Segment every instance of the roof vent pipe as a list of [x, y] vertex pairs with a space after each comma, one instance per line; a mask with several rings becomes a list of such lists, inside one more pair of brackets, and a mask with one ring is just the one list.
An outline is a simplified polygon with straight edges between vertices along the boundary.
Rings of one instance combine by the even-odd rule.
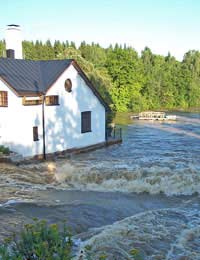
[[19, 25], [11, 24], [7, 26], [5, 34], [6, 50], [7, 57], [10, 58], [23, 59], [22, 48], [22, 40], [21, 29]]

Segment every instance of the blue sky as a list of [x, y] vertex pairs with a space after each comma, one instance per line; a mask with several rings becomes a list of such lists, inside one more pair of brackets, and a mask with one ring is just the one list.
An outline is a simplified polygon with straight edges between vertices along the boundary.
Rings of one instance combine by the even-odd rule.
[[106, 47], [111, 43], [126, 43], [132, 46], [139, 52], [146, 46], [150, 47], [154, 53], [167, 55], [168, 51], [177, 58], [181, 60], [185, 52], [191, 49], [200, 50], [200, 0], [119, 0], [101, 0], [97, 1], [93, 0], [76, 1], [60, 0], [53, 1], [49, 0], [5, 0], [0, 0], [0, 7], [1, 11], [0, 22], [0, 39], [4, 38], [4, 29], [7, 24], [13, 23], [22, 25], [24, 39], [31, 40], [40, 39], [44, 41], [48, 39], [53, 41], [56, 39], [74, 41], [78, 44], [83, 40], [87, 42], [97, 42]]

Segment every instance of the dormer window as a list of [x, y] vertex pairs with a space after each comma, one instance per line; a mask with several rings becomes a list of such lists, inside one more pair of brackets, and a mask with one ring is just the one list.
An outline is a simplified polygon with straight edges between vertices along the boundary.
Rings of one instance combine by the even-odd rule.
[[71, 91], [72, 93], [72, 81], [70, 79], [66, 79], [65, 82], [64, 86], [65, 84], [65, 90], [70, 93]]
[[6, 91], [0, 91], [0, 107], [8, 107], [8, 92]]
[[45, 102], [46, 106], [60, 105], [59, 104], [59, 96], [57, 95], [52, 95], [50, 96], [46, 96], [45, 98]]

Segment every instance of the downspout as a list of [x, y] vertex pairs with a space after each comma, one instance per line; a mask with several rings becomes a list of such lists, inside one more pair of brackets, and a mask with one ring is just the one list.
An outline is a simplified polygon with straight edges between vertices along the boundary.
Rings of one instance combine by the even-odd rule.
[[43, 137], [43, 159], [46, 160], [46, 142], [45, 138], [46, 140], [45, 131], [45, 113], [44, 109], [45, 99], [45, 93], [42, 97], [42, 121]]

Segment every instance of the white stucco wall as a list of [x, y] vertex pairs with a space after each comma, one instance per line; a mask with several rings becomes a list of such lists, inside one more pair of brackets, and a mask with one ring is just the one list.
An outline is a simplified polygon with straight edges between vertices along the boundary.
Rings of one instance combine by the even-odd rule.
[[[79, 148], [103, 142], [105, 141], [105, 109], [104, 107], [79, 75], [75, 68], [71, 65], [59, 78], [49, 90], [46, 95], [59, 95], [59, 106], [45, 106], [46, 154], [73, 148]], [[0, 79], [0, 90], [8, 91], [8, 107], [0, 107], [0, 143], [8, 146], [13, 150], [25, 156], [32, 156], [38, 154], [42, 154], [42, 106], [22, 106], [22, 98], [17, 97]], [[92, 131], [88, 133], [81, 133], [81, 112], [85, 111], [91, 111], [91, 117]], [[67, 78], [70, 78], [72, 82], [72, 93], [65, 92], [64, 83]], [[33, 140], [33, 126], [38, 126], [40, 140], [35, 142]]]
[[[45, 109], [46, 120], [45, 118], [46, 126], [46, 134], [47, 152], [50, 153], [57, 151], [61, 151], [66, 149], [82, 147], [86, 146], [91, 145], [105, 141], [105, 109], [104, 107], [93, 93], [91, 89], [86, 85], [84, 81], [79, 75], [75, 68], [71, 65], [59, 78], [55, 83], [49, 90], [46, 95], [59, 95], [60, 106], [46, 106]], [[91, 127], [92, 131], [88, 133], [81, 133], [81, 112], [85, 111], [91, 111]], [[72, 91], [73, 92], [69, 93], [65, 90], [64, 85], [65, 80], [69, 78], [72, 82]]]
[[39, 154], [42, 153], [42, 147], [40, 142], [33, 142], [33, 126], [39, 126], [38, 128], [41, 140], [42, 136], [42, 130], [41, 126], [42, 120], [41, 105], [37, 106], [22, 106], [22, 98], [16, 96], [14, 92], [11, 90], [0, 80], [0, 91], [5, 90], [3, 91], [8, 91], [8, 107], [0, 107], [0, 144], [7, 146], [12, 150], [17, 152], [25, 156], [31, 156], [35, 154]]

